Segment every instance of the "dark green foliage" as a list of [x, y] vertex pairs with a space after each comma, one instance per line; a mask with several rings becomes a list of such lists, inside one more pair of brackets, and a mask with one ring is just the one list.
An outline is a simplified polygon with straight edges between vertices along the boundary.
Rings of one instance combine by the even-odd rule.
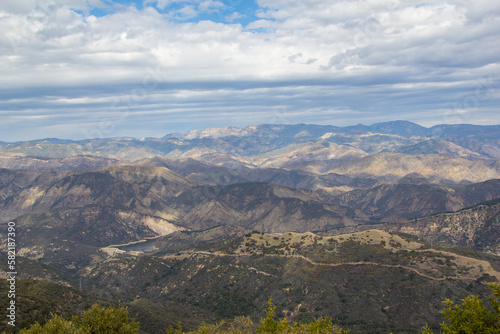
[[[332, 319], [327, 317], [322, 317], [305, 324], [299, 324], [295, 322], [291, 324], [286, 317], [280, 320], [275, 320], [276, 306], [269, 299], [266, 311], [266, 317], [260, 319], [258, 327], [249, 317], [237, 317], [232, 321], [228, 323], [223, 321], [213, 325], [202, 324], [197, 331], [187, 333], [190, 334], [207, 334], [211, 333], [228, 334], [304, 334], [308, 333], [313, 334], [346, 334], [350, 331], [344, 331], [338, 326], [332, 324]], [[180, 325], [175, 331], [172, 326], [167, 332], [169, 334], [184, 334]]]
[[86, 334], [89, 332], [85, 332], [74, 323], [70, 321], [66, 320], [60, 315], [53, 315], [52, 319], [48, 321], [45, 325], [41, 325], [38, 323], [35, 324], [28, 329], [23, 329], [18, 333], [23, 334]]
[[44, 325], [37, 323], [32, 326], [28, 329], [23, 329], [18, 333], [23, 334], [139, 334], [139, 326], [134, 322], [129, 320], [127, 310], [122, 307], [113, 307], [103, 308], [98, 304], [94, 304], [91, 308], [84, 313], [82, 317], [74, 316], [71, 321], [66, 320], [62, 317], [58, 315], [53, 315], [51, 319]]
[[[500, 333], [500, 285], [496, 285], [490, 284], [491, 294], [489, 298], [490, 305], [486, 306], [481, 298], [475, 295], [470, 295], [463, 300], [461, 305], [457, 305], [448, 299], [443, 302], [446, 308], [441, 312], [447, 321], [441, 324], [442, 333], [447, 334], [477, 333], [486, 334], [496, 334]], [[433, 333], [428, 326], [424, 330], [423, 334], [431, 334]]]
[[77, 318], [72, 321], [80, 326], [84, 333], [95, 334], [107, 334], [111, 333], [122, 334], [135, 334], [139, 332], [139, 327], [134, 321], [129, 321], [128, 312], [124, 307], [115, 307], [103, 308], [98, 304], [94, 304], [92, 308], [85, 312], [81, 318]]
[[[42, 325], [50, 318], [52, 313], [60, 315], [66, 319], [76, 314], [80, 314], [86, 309], [96, 302], [97, 298], [86, 295], [79, 291], [53, 282], [33, 280], [16, 280], [16, 311], [17, 315], [16, 322], [16, 327], [7, 326], [6, 309], [9, 298], [0, 298], [0, 332], [4, 330], [8, 330], [16, 332], [19, 328], [25, 328], [38, 321]], [[2, 296], [7, 296], [7, 285], [5, 280], [0, 280], [0, 292]]]
[[[193, 253], [189, 258], [175, 260], [150, 257], [131, 258], [105, 263], [96, 267], [89, 278], [91, 285], [101, 291], [113, 292], [109, 296], [125, 296], [131, 302], [137, 295], [159, 305], [174, 303], [183, 309], [199, 310], [194, 317], [181, 317], [163, 316], [165, 327], [176, 325], [179, 320], [186, 330], [193, 330], [200, 322], [214, 323], [221, 320], [244, 316], [253, 316], [253, 321], [264, 312], [262, 307], [270, 296], [276, 304], [276, 314], [286, 316], [288, 320], [303, 324], [324, 316], [332, 317], [341, 327], [351, 329], [353, 333], [417, 333], [424, 321], [437, 325], [442, 319], [438, 318], [442, 300], [446, 298], [456, 300], [472, 293], [484, 296], [488, 290], [481, 282], [456, 280], [431, 280], [406, 269], [373, 265], [342, 265], [334, 267], [312, 264], [301, 258], [254, 255], [250, 256], [219, 256]], [[438, 255], [432, 252], [411, 252], [403, 251], [394, 253], [375, 245], [362, 246], [355, 241], [341, 244], [337, 256], [341, 262], [361, 260], [365, 258], [387, 264], [408, 264], [425, 256], [431, 261]], [[455, 277], [454, 268], [449, 268], [444, 259], [441, 269], [443, 277], [446, 269]], [[160, 313], [170, 314], [158, 306], [157, 318], [161, 318]], [[153, 330], [152, 323], [150, 333], [161, 333]], [[144, 324], [145, 314], [140, 322]]]
[[156, 302], [146, 299], [138, 299], [128, 305], [129, 315], [140, 324], [141, 331], [148, 333], [164, 333], [165, 329], [175, 325], [181, 322], [183, 327], [187, 330], [195, 330], [202, 322], [215, 323], [218, 319], [213, 314], [198, 307], [172, 302]]

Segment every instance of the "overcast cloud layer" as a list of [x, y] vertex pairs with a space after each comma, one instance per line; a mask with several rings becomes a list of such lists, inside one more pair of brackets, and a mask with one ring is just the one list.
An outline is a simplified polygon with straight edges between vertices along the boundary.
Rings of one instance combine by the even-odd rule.
[[158, 137], [168, 133], [200, 128], [267, 123], [307, 123], [345, 125], [403, 119], [427, 126], [443, 123], [500, 124], [499, 104], [500, 2], [488, 0], [427, 1], [373, 0], [259, 0], [255, 2], [238, 0], [159, 0], [129, 1], [71, 0], [2, 0], [0, 6], [0, 140], [8, 142], [49, 137], [76, 139], [123, 136]]

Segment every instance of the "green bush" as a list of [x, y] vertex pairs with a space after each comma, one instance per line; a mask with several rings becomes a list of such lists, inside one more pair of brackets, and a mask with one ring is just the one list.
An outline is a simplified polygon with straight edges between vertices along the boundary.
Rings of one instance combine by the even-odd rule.
[[[444, 334], [480, 333], [483, 334], [496, 334], [500, 333], [500, 285], [490, 284], [491, 296], [488, 298], [490, 303], [489, 307], [485, 306], [482, 299], [475, 295], [471, 295], [465, 298], [460, 306], [447, 299], [443, 302], [446, 308], [441, 312], [449, 324], [444, 323], [440, 325]], [[429, 327], [424, 328], [423, 334], [433, 334]]]
[[62, 316], [58, 315], [52, 315], [52, 318], [43, 326], [38, 323], [34, 324], [28, 329], [23, 329], [18, 333], [23, 334], [81, 334], [88, 333], [83, 331], [76, 325], [71, 321], [65, 320]]
[[[320, 318], [308, 324], [298, 324], [296, 323], [290, 324], [286, 317], [279, 321], [275, 319], [276, 306], [269, 300], [269, 305], [266, 311], [266, 317], [260, 320], [260, 325], [254, 324], [249, 317], [238, 317], [229, 323], [223, 321], [214, 325], [202, 324], [197, 331], [187, 333], [190, 334], [211, 334], [215, 333], [222, 334], [307, 334], [345, 334], [349, 331], [344, 331], [338, 326], [332, 324], [332, 319], [327, 317]], [[179, 329], [175, 330], [172, 328], [166, 332], [169, 334], [184, 334], [179, 325]]]
[[80, 317], [75, 316], [71, 321], [63, 319], [62, 316], [52, 314], [52, 318], [43, 326], [38, 323], [34, 324], [28, 329], [24, 329], [19, 332], [21, 334], [135, 334], [139, 333], [139, 326], [134, 322], [129, 320], [127, 310], [123, 307], [118, 308], [114, 307], [104, 308], [97, 304], [95, 304]]

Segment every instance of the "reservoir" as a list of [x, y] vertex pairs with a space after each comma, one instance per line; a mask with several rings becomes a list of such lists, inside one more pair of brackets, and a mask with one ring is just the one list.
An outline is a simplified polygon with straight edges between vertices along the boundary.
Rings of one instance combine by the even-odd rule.
[[113, 246], [121, 250], [126, 251], [138, 251], [147, 253], [148, 252], [153, 252], [157, 250], [155, 246], [156, 240], [157, 242], [158, 237], [154, 238], [131, 243], [124, 245]]

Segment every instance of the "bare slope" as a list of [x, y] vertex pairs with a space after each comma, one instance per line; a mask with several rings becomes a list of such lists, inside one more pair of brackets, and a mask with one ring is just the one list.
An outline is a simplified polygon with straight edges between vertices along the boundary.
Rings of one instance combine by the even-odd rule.
[[388, 225], [389, 229], [420, 236], [432, 240], [466, 246], [500, 255], [500, 202], [498, 200], [480, 204], [473, 207], [450, 213], [445, 213], [417, 219], [401, 224], [396, 224]]

